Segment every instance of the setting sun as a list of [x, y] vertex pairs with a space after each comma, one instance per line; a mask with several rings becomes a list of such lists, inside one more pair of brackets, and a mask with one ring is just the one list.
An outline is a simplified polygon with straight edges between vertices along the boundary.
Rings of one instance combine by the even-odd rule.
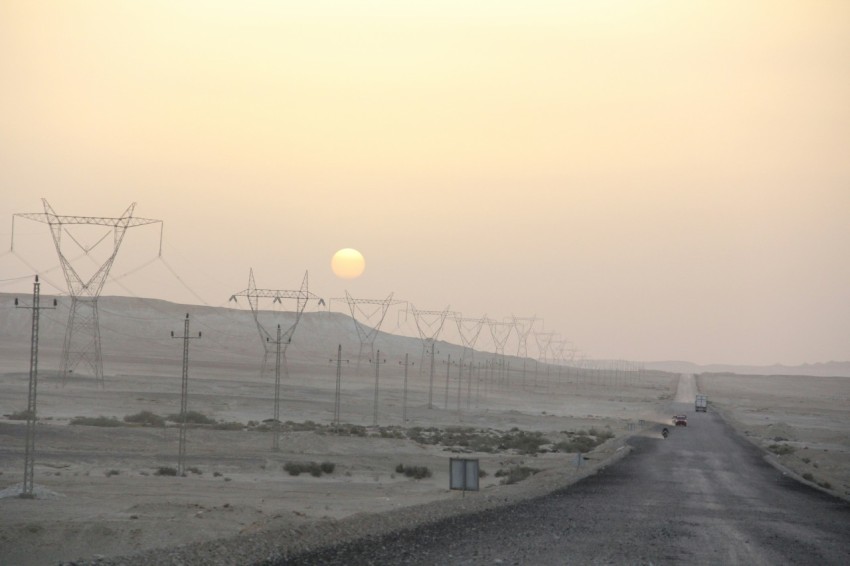
[[363, 255], [355, 249], [349, 248], [344, 248], [336, 252], [332, 258], [331, 265], [334, 274], [343, 279], [353, 279], [359, 277], [363, 272], [365, 268], [365, 261]]

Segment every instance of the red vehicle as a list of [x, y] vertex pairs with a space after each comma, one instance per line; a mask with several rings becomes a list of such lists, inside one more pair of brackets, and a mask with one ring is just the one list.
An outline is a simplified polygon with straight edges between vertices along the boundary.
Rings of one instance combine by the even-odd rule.
[[685, 415], [675, 415], [672, 420], [674, 425], [677, 426], [687, 426], [687, 416]]

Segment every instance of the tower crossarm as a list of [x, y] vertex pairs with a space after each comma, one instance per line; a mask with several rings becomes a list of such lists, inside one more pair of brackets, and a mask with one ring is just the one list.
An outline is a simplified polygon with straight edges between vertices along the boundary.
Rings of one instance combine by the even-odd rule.
[[[268, 356], [273, 337], [260, 321], [260, 314], [259, 307], [260, 299], [272, 299], [272, 302], [282, 304], [284, 299], [295, 299], [294, 321], [281, 335], [284, 344], [288, 345], [291, 341], [308, 301], [316, 300], [322, 303], [323, 299], [308, 291], [309, 274], [305, 272], [300, 288], [295, 290], [264, 289], [256, 287], [253, 269], [249, 269], [249, 287], [230, 296], [230, 302], [237, 302], [237, 297], [246, 297], [251, 310], [264, 350], [265, 355]], [[265, 370], [266, 362], [264, 357], [263, 366], [263, 371]], [[284, 356], [286, 347], [284, 345]]]
[[[350, 298], [350, 302], [357, 304], [382, 305], [386, 304], [389, 306], [393, 306], [399, 304], [405, 303], [407, 301], [399, 300], [375, 299], [370, 299]], [[344, 301], [349, 302], [349, 299], [344, 297], [336, 297], [329, 299], [332, 301]]]
[[231, 301], [237, 297], [258, 298], [270, 298], [275, 302], [279, 302], [283, 299], [319, 299], [319, 297], [311, 292], [304, 290], [284, 290], [262, 289], [250, 289], [250, 288], [231, 295]]
[[419, 310], [411, 305], [410, 309], [414, 317], [415, 322], [421, 338], [424, 342], [434, 342], [438, 337], [448, 316], [454, 317], [461, 314], [449, 310], [449, 307], [442, 311], [430, 310]]
[[80, 225], [96, 225], [125, 228], [134, 227], [162, 222], [162, 220], [133, 217], [110, 218], [104, 217], [73, 216], [63, 215], [57, 215], [45, 213], [17, 213], [12, 216], [49, 224]]

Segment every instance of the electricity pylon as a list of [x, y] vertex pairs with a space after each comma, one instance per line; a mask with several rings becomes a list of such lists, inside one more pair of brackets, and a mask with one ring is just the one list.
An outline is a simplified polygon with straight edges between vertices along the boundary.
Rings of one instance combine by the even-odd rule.
[[[414, 317], [417, 329], [423, 344], [422, 360], [426, 353], [430, 353], [431, 363], [430, 363], [429, 386], [428, 408], [433, 409], [433, 387], [435, 364], [434, 357], [436, 352], [435, 348], [437, 339], [444, 325], [447, 316], [457, 314], [450, 311], [448, 306], [443, 311], [425, 310], [418, 310], [411, 304], [410, 309]], [[420, 373], [422, 370], [422, 363], [420, 366]]]
[[459, 313], [454, 318], [463, 347], [461, 362], [465, 361], [467, 350], [470, 354], [470, 359], [474, 358], [474, 349], [483, 327], [487, 320], [486, 314], [480, 318], [463, 318]]
[[354, 299], [346, 290], [344, 299], [348, 304], [360, 343], [357, 361], [357, 374], [359, 375], [361, 361], [364, 351], [368, 347], [369, 360], [374, 356], [374, 345], [382, 324], [390, 307], [405, 301], [393, 300], [393, 292], [385, 299]]
[[527, 343], [529, 336], [534, 329], [535, 323], [539, 320], [536, 316], [526, 317], [518, 317], [512, 315], [512, 320], [516, 330], [518, 346], [517, 351], [517, 357], [522, 359], [523, 367], [523, 380], [525, 379], [526, 373], [526, 364], [528, 356]]
[[[63, 348], [63, 358], [61, 372], [64, 384], [68, 374], [74, 372], [81, 363], [85, 362], [93, 372], [95, 377], [103, 384], [103, 371], [97, 302], [128, 228], [160, 223], [160, 257], [162, 249], [162, 220], [132, 217], [136, 203], [131, 204], [119, 218], [57, 215], [46, 200], [42, 198], [44, 213], [18, 213], [13, 215], [12, 238], [12, 251], [14, 251], [14, 218], [19, 217], [48, 224], [50, 229], [68, 287], [71, 303]], [[89, 225], [110, 227], [113, 235], [111, 253], [88, 280], [84, 279], [64, 253], [62, 245], [62, 234], [66, 235], [92, 260], [90, 252], [107, 239], [108, 231], [92, 245], [84, 245], [67, 229], [72, 225]]]
[[281, 352], [284, 372], [287, 373], [286, 362], [286, 350], [291, 341], [304, 310], [310, 299], [322, 300], [308, 291], [308, 272], [305, 272], [300, 288], [296, 290], [282, 290], [262, 289], [256, 288], [253, 269], [249, 270], [249, 284], [247, 289], [234, 294], [230, 298], [230, 302], [236, 302], [238, 297], [246, 297], [250, 306], [264, 350], [264, 354], [261, 371], [261, 375], [265, 375], [269, 357], [272, 352], [272, 345], [276, 343], [275, 339], [266, 329], [260, 321], [259, 314], [259, 299], [271, 298], [273, 303], [283, 304], [283, 299], [293, 299], [295, 303], [294, 320], [290, 326], [282, 332], [280, 340], [283, 347]]
[[[460, 403], [460, 390], [464, 365], [466, 364], [471, 368], [474, 363], [475, 346], [483, 327], [487, 320], [486, 314], [479, 319], [469, 318], [464, 318], [458, 312], [458, 316], [454, 317], [456, 323], [463, 347], [459, 363], [458, 384], [458, 403]], [[472, 373], [470, 371], [468, 375], [468, 382], [467, 401], [468, 407], [470, 402]], [[467, 363], [467, 353], [469, 353], [469, 360]], [[460, 411], [459, 404], [458, 411]]]
[[501, 322], [491, 319], [487, 319], [487, 323], [494, 343], [496, 358], [498, 364], [503, 378], [506, 376], [505, 359], [504, 353], [505, 345], [514, 327], [513, 322]]
[[549, 352], [550, 346], [554, 338], [558, 334], [555, 332], [533, 332], [534, 337], [538, 348], [538, 361], [546, 366], [547, 378], [550, 370], [549, 365]]

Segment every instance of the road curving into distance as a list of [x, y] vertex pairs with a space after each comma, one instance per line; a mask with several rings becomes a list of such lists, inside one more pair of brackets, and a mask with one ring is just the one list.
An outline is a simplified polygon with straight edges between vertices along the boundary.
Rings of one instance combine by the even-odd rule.
[[471, 515], [456, 517], [411, 530], [326, 548], [280, 561], [274, 565], [306, 565], [409, 564], [414, 565], [513, 564], [557, 565], [568, 564], [756, 564], [850, 565], [850, 504], [797, 482], [768, 464], [759, 449], [736, 435], [715, 412], [694, 413], [693, 396], [697, 391], [692, 376], [683, 376], [669, 414], [688, 414], [688, 427], [669, 427], [670, 437], [664, 441], [659, 424], [650, 434], [629, 439], [633, 451], [628, 457], [588, 478], [545, 497]]

